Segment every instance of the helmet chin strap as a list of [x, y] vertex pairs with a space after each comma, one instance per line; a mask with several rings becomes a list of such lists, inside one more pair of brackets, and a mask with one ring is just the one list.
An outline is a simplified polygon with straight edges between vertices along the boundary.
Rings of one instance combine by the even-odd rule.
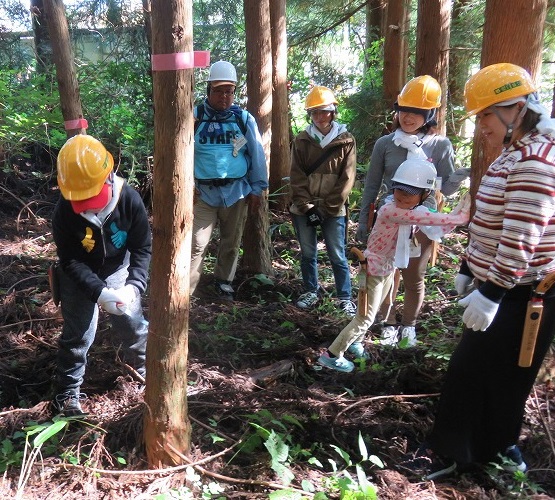
[[507, 129], [506, 133], [503, 140], [503, 146], [510, 144], [513, 134], [516, 123], [523, 117], [526, 112], [530, 98], [529, 94], [523, 106], [517, 115], [511, 123], [507, 123], [503, 118], [499, 112], [496, 106], [493, 107], [493, 111], [499, 119]]

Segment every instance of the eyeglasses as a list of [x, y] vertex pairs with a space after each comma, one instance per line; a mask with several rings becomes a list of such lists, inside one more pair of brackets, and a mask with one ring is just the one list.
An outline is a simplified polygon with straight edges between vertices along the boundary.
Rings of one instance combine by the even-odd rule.
[[231, 90], [225, 90], [217, 88], [214, 88], [210, 91], [218, 95], [231, 96], [233, 96], [235, 93], [235, 89]]

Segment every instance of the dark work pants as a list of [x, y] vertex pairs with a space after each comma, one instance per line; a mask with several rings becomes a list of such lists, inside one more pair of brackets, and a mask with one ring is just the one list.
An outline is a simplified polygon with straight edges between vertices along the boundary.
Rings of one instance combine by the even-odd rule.
[[474, 331], [465, 329], [459, 344], [452, 355], [446, 375], [433, 430], [428, 440], [431, 448], [437, 453], [450, 457], [460, 465], [472, 463], [486, 463], [494, 459], [499, 451], [503, 453], [507, 447], [518, 442], [527, 398], [531, 390], [543, 360], [555, 335], [555, 289], [551, 290], [544, 302], [543, 316], [531, 368], [518, 367], [518, 360], [526, 309], [531, 287], [521, 286], [509, 291], [501, 303], [494, 321], [486, 331]]
[[[60, 281], [61, 309], [64, 322], [59, 342], [57, 361], [57, 394], [69, 390], [79, 393], [79, 388], [83, 382], [87, 360], [87, 353], [95, 338], [97, 327], [99, 311], [98, 305], [85, 296], [78, 285], [65, 274], [59, 267], [58, 274]], [[125, 315], [118, 316], [110, 315], [112, 326], [114, 345], [121, 346], [123, 360], [135, 369], [141, 375], [145, 376], [145, 359], [148, 325], [144, 320], [140, 297], [130, 307], [132, 317]], [[126, 269], [121, 269], [106, 279], [108, 287], [118, 288], [124, 285], [128, 274]]]

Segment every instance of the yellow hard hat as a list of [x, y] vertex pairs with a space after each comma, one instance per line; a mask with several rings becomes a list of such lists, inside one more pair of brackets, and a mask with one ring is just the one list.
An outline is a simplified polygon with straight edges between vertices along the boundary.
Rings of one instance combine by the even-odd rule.
[[413, 78], [406, 83], [398, 97], [397, 102], [398, 106], [403, 107], [408, 107], [422, 109], [434, 109], [441, 106], [441, 87], [436, 79], [428, 75], [424, 75]]
[[322, 86], [314, 86], [310, 91], [307, 96], [305, 102], [305, 110], [309, 110], [315, 108], [333, 105], [337, 105], [338, 103], [333, 93], [329, 88]]
[[64, 199], [76, 201], [88, 199], [99, 194], [107, 178], [112, 171], [114, 163], [113, 157], [98, 140], [88, 135], [79, 134], [69, 139], [62, 147], [57, 158], [57, 181]]
[[476, 114], [488, 107], [499, 103], [530, 94], [536, 91], [536, 87], [529, 73], [521, 67], [510, 63], [497, 63], [483, 68], [469, 78], [465, 85], [464, 96], [467, 114], [465, 118]]

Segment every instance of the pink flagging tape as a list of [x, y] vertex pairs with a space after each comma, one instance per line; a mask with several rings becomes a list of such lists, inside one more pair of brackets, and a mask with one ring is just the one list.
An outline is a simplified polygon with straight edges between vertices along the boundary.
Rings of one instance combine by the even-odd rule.
[[83, 118], [78, 119], [65, 121], [64, 124], [65, 130], [86, 129], [88, 128], [88, 124], [87, 120]]
[[209, 65], [210, 61], [210, 51], [196, 51], [190, 52], [164, 54], [152, 54], [152, 71], [164, 71], [186, 69], [197, 67], [205, 67]]

